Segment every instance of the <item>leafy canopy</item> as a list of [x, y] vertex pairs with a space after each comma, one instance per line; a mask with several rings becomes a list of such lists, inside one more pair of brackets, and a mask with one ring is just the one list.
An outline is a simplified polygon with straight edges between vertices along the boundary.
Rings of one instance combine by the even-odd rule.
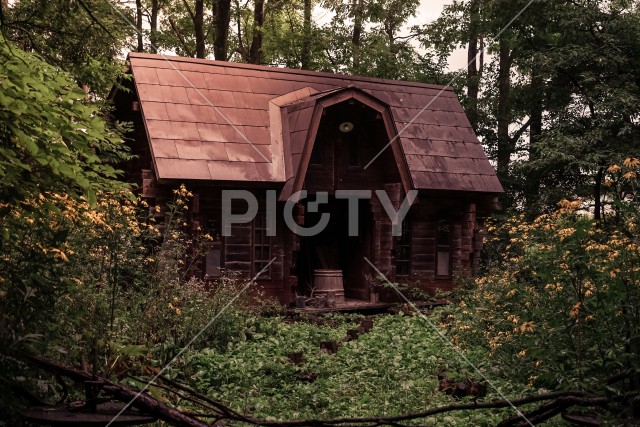
[[95, 201], [95, 191], [124, 188], [124, 184], [117, 181], [119, 174], [112, 163], [127, 158], [125, 146], [119, 135], [107, 126], [98, 107], [87, 102], [85, 93], [75, 85], [68, 75], [42, 61], [36, 56], [15, 48], [1, 40], [0, 47], [0, 60], [4, 65], [0, 71], [0, 198], [5, 201], [18, 201], [47, 192], [67, 192], [77, 195], [85, 194], [90, 201]]

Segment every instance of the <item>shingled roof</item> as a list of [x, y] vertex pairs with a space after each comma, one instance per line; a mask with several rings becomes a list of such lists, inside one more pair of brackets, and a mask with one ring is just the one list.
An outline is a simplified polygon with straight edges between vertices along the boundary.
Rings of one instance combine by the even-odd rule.
[[302, 144], [308, 139], [310, 119], [316, 102], [326, 95], [350, 88], [371, 96], [388, 107], [400, 137], [392, 144], [398, 144], [405, 158], [412, 186], [416, 189], [447, 190], [492, 193], [502, 192], [502, 188], [452, 88], [426, 84], [248, 65], [225, 62], [149, 54], [131, 53], [129, 58], [157, 176], [160, 180], [198, 180], [290, 182], [295, 178]]

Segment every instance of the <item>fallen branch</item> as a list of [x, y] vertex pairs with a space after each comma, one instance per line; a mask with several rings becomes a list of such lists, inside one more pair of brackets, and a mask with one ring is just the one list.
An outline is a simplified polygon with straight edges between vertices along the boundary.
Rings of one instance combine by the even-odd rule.
[[496, 400], [482, 403], [472, 402], [461, 404], [455, 404], [435, 408], [421, 412], [394, 416], [359, 418], [341, 418], [325, 420], [276, 421], [268, 421], [260, 423], [259, 425], [273, 427], [332, 426], [344, 424], [366, 424], [371, 426], [386, 425], [392, 422], [396, 422], [407, 421], [424, 418], [442, 413], [466, 410], [489, 409], [496, 409], [505, 408], [544, 401], [561, 397], [573, 397], [586, 396], [586, 393], [579, 391], [570, 391], [566, 392], [553, 392], [539, 395], [527, 396], [522, 398], [510, 400]]
[[35, 366], [63, 375], [77, 382], [84, 383], [89, 381], [94, 382], [99, 382], [101, 385], [101, 390], [109, 394], [115, 399], [125, 403], [135, 400], [131, 406], [135, 407], [144, 412], [166, 422], [179, 427], [207, 427], [211, 425], [185, 415], [179, 411], [169, 407], [149, 396], [145, 394], [140, 394], [136, 391], [131, 390], [123, 385], [115, 384], [105, 378], [71, 367], [65, 365], [59, 362], [39, 356], [27, 356], [28, 362]]
[[[531, 423], [536, 424], [552, 418], [571, 406], [605, 406], [611, 401], [604, 397], [595, 397], [584, 391], [560, 391], [528, 396], [510, 400], [497, 400], [479, 403], [475, 401], [438, 407], [421, 412], [392, 416], [351, 418], [317, 419], [278, 421], [264, 420], [241, 414], [221, 403], [204, 396], [185, 386], [167, 378], [161, 378], [164, 382], [181, 391], [189, 394], [198, 400], [207, 403], [217, 414], [182, 412], [169, 407], [146, 394], [141, 394], [122, 385], [113, 383], [107, 379], [40, 356], [27, 357], [28, 362], [38, 367], [69, 378], [80, 383], [99, 383], [101, 391], [122, 402], [128, 403], [134, 400], [131, 406], [166, 422], [179, 427], [206, 427], [212, 425], [199, 420], [198, 418], [215, 418], [217, 422], [222, 420], [237, 421], [256, 426], [273, 427], [334, 427], [338, 426], [363, 427], [375, 427], [385, 425], [404, 427], [403, 422], [427, 418], [434, 415], [451, 412], [468, 410], [509, 408], [540, 402], [546, 402], [542, 406], [523, 414]], [[499, 425], [505, 427], [528, 425], [527, 421], [519, 415], [507, 418]], [[163, 386], [165, 390], [178, 393], [169, 387]]]
[[[608, 398], [600, 397], [564, 396], [545, 404], [534, 410], [524, 413], [525, 416], [531, 423], [536, 424], [543, 422], [559, 414], [571, 406], [606, 406], [609, 402]], [[530, 425], [521, 416], [514, 416], [503, 420], [497, 427], [516, 427]]]
[[[193, 396], [188, 395], [180, 391], [171, 388], [171, 387], [160, 384], [156, 382], [150, 382], [149, 386], [158, 388], [169, 392], [173, 394], [180, 399], [190, 402], [203, 408], [207, 410], [217, 411], [217, 408], [204, 402]], [[144, 379], [129, 375], [128, 377], [143, 384], [147, 382]], [[221, 414], [221, 412], [218, 412], [218, 418]]]

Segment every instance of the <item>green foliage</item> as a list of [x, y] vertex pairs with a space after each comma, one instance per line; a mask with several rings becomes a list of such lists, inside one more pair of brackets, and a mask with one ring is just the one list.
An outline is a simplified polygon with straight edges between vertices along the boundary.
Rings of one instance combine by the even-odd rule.
[[69, 237], [81, 224], [81, 217], [92, 210], [90, 204], [96, 205], [98, 192], [125, 190], [128, 186], [118, 180], [120, 173], [114, 164], [129, 157], [117, 130], [107, 126], [99, 109], [87, 102], [85, 95], [66, 74], [44, 62], [33, 54], [26, 53], [1, 38], [0, 43], [0, 122], [0, 223], [0, 357], [0, 388], [4, 389], [15, 373], [16, 363], [12, 357], [47, 341], [57, 322], [53, 308], [60, 297], [68, 291], [72, 283], [67, 264], [72, 253]]
[[[75, 273], [75, 286], [59, 300], [60, 317], [64, 318], [61, 336], [76, 333], [75, 339], [64, 342], [72, 360], [89, 356], [97, 344], [104, 359], [105, 375], [114, 367], [114, 347], [138, 346], [144, 351], [149, 363], [162, 366], [168, 362], [200, 332], [199, 339], [192, 344], [192, 348], [224, 348], [229, 340], [243, 327], [246, 317], [260, 308], [257, 304], [250, 308], [253, 292], [241, 292], [246, 284], [230, 271], [214, 282], [207, 282], [199, 278], [197, 269], [212, 238], [207, 235], [198, 235], [188, 222], [191, 193], [182, 185], [161, 214], [159, 207], [137, 206], [127, 200], [104, 202], [102, 214], [90, 218], [92, 225], [77, 229], [72, 241], [77, 255], [71, 258], [71, 267]], [[155, 224], [158, 216], [163, 219], [162, 224]], [[131, 359], [124, 365], [135, 364]]]
[[[423, 318], [398, 315], [375, 316], [373, 330], [345, 344], [334, 354], [328, 354], [320, 350], [321, 341], [338, 340], [345, 335], [346, 329], [354, 327], [354, 318], [333, 315], [327, 325], [314, 325], [304, 322], [289, 323], [278, 318], [257, 320], [240, 338], [233, 341], [225, 352], [206, 350], [192, 356], [184, 375], [210, 396], [230, 403], [234, 409], [251, 412], [255, 416], [273, 419], [313, 419], [333, 417], [381, 416], [421, 411], [427, 408], [452, 403], [452, 398], [439, 391], [437, 374], [443, 367], [468, 377], [478, 377], [453, 351]], [[495, 425], [504, 415], [503, 411], [473, 411], [436, 417], [427, 421], [427, 425]], [[303, 362], [299, 365], [291, 364], [286, 355], [291, 352], [304, 352]], [[509, 385], [503, 382], [499, 385], [504, 393], [523, 392], [525, 387]], [[483, 369], [484, 352], [466, 354]]]
[[83, 92], [60, 70], [48, 65], [32, 54], [27, 54], [0, 39], [0, 60], [3, 64], [0, 75], [0, 197], [3, 201], [13, 203], [48, 192], [67, 192], [80, 195], [85, 194], [90, 201], [95, 201], [96, 191], [126, 188], [124, 184], [118, 182], [119, 173], [112, 164], [127, 158], [126, 149], [120, 137], [107, 126], [96, 106], [88, 103]]
[[128, 42], [134, 34], [132, 27], [127, 24], [127, 19], [133, 23], [130, 9], [118, 3], [107, 0], [77, 1], [57, 0], [53, 1], [37, 0], [20, 0], [11, 2], [10, 7], [5, 7], [2, 23], [3, 34], [24, 50], [36, 53], [50, 64], [62, 69], [71, 74], [79, 85], [86, 85], [96, 95], [102, 97], [106, 96], [116, 81], [125, 72], [123, 61], [118, 59], [123, 51], [130, 49]]
[[[132, 199], [128, 193], [99, 193], [96, 206], [69, 196], [49, 193], [7, 210], [7, 217], [19, 220], [23, 227], [12, 227], [11, 236], [21, 237], [20, 244], [3, 244], [0, 260], [0, 357], [0, 390], [10, 387], [21, 377], [27, 378], [21, 384], [29, 388], [36, 379], [47, 386], [52, 399], [57, 399], [55, 381], [36, 377], [20, 364], [20, 358], [26, 353], [37, 352], [76, 365], [81, 362], [84, 368], [120, 379], [163, 366], [197, 335], [199, 339], [191, 344], [191, 349], [215, 348], [222, 349], [244, 329], [245, 322], [262, 306], [252, 299], [257, 292], [245, 288], [246, 283], [231, 274], [225, 274], [219, 280], [206, 282], [197, 276], [197, 266], [212, 239], [191, 229], [188, 221], [191, 194], [182, 185], [164, 211]], [[0, 406], [0, 414], [4, 415], [5, 408]]]
[[451, 332], [460, 344], [481, 343], [489, 349], [493, 364], [501, 367], [501, 374], [548, 389], [587, 388], [599, 387], [606, 377], [626, 369], [638, 369], [640, 346], [638, 335], [640, 328], [640, 248], [634, 239], [619, 231], [599, 229], [590, 218], [572, 213], [581, 204], [564, 201], [562, 210], [552, 216], [542, 216], [532, 222], [525, 221], [523, 217], [512, 218], [492, 230], [497, 238], [488, 247], [491, 256], [485, 272], [460, 295], [461, 302], [455, 314]]

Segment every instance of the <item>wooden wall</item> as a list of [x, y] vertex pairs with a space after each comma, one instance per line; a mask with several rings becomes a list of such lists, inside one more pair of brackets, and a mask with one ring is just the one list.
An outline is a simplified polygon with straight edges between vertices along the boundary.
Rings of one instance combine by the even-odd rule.
[[[391, 222], [376, 196], [371, 197], [370, 206], [373, 221], [372, 228], [370, 259], [391, 281], [414, 283], [419, 282], [421, 287], [431, 292], [437, 288], [445, 290], [451, 289], [453, 285], [451, 277], [436, 276], [438, 222], [447, 221], [449, 225], [449, 242], [451, 273], [465, 275], [478, 268], [485, 233], [483, 226], [484, 213], [479, 217], [475, 200], [468, 198], [446, 198], [421, 194], [409, 213], [411, 273], [409, 277], [395, 277], [394, 240], [392, 234]], [[186, 184], [194, 196], [190, 219], [194, 232], [198, 227], [215, 237], [211, 247], [221, 251], [222, 268], [238, 271], [247, 280], [257, 273], [253, 261], [253, 247], [254, 229], [252, 223], [233, 225], [231, 236], [223, 237], [221, 230], [221, 187]], [[296, 268], [297, 254], [300, 248], [300, 238], [287, 229], [279, 213], [276, 236], [271, 237], [271, 256], [277, 258], [271, 266], [269, 277], [261, 277], [256, 281], [267, 297], [277, 298], [282, 304], [289, 304], [294, 301], [297, 283]], [[143, 170], [141, 174], [142, 181], [141, 194], [152, 203], [164, 204], [174, 196], [172, 192], [179, 184], [162, 184], [155, 181], [153, 170]], [[385, 188], [396, 210], [404, 198], [404, 192], [400, 184], [385, 184]], [[253, 189], [253, 193], [259, 201], [259, 211], [265, 212], [265, 189]], [[304, 208], [299, 203], [294, 210], [294, 216], [299, 224], [304, 224]], [[243, 202], [233, 204], [234, 212], [244, 212], [247, 208]], [[277, 211], [282, 213], [283, 203], [278, 202]]]

